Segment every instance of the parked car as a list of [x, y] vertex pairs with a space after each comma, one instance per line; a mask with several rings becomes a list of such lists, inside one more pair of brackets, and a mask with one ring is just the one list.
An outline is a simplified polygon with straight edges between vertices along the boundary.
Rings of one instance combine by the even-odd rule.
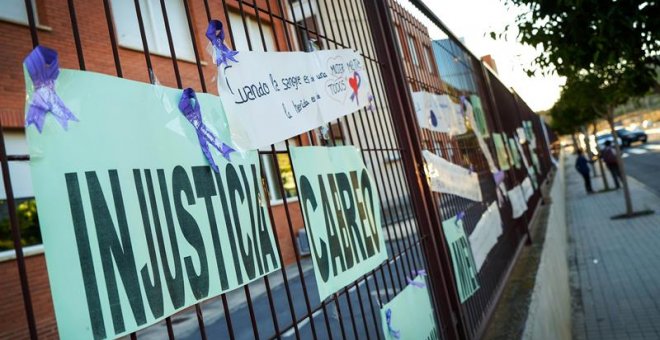
[[[598, 149], [598, 150], [602, 150], [605, 146], [605, 142], [608, 141], [612, 142], [614, 141], [613, 137], [611, 133], [603, 133], [605, 134], [600, 134], [596, 136], [596, 142]], [[620, 135], [617, 140], [620, 145], [622, 145], [622, 141]]]
[[632, 143], [637, 142], [646, 143], [648, 138], [647, 134], [643, 130], [639, 129], [630, 130], [622, 128], [621, 129], [617, 129], [617, 133], [621, 140], [622, 141], [622, 145], [627, 147], [631, 145]]

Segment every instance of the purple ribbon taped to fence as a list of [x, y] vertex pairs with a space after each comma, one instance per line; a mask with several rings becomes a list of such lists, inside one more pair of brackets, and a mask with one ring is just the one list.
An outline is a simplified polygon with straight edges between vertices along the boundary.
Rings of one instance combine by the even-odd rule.
[[240, 52], [229, 49], [224, 43], [225, 35], [222, 22], [218, 20], [210, 20], [206, 33], [206, 36], [214, 47], [216, 54], [216, 65], [220, 66], [222, 64], [228, 65], [228, 60], [235, 62], [239, 61], [234, 57]]
[[493, 174], [494, 180], [496, 185], [498, 185], [503, 181], [505, 176], [503, 171], [499, 170]]
[[386, 322], [389, 334], [396, 339], [400, 339], [400, 331], [398, 330], [393, 329], [392, 325], [391, 324], [391, 316], [392, 312], [391, 309], [388, 308], [386, 311]]
[[34, 91], [30, 99], [28, 110], [26, 116], [26, 127], [34, 124], [41, 134], [45, 122], [45, 118], [48, 112], [52, 114], [65, 131], [68, 129], [68, 121], [79, 121], [55, 91], [55, 82], [60, 72], [59, 67], [58, 55], [55, 50], [41, 46], [37, 46], [24, 60], [25, 66], [34, 86]]
[[218, 137], [211, 132], [203, 122], [201, 114], [201, 109], [194, 90], [190, 88], [186, 88], [183, 93], [178, 106], [180, 110], [196, 130], [201, 149], [208, 161], [210, 165], [215, 172], [219, 172], [219, 169], [213, 158], [208, 146], [209, 143], [220, 152], [224, 158], [230, 161], [230, 153], [236, 151], [226, 144], [219, 141]]
[[372, 112], [374, 112], [376, 108], [375, 107], [374, 101], [375, 101], [374, 97], [372, 93], [369, 93], [368, 96], [368, 101], [369, 103], [367, 109]]
[[422, 270], [412, 271], [413, 280], [408, 277], [406, 277], [406, 279], [408, 284], [418, 288], [425, 288], [426, 284], [423, 282], [418, 282], [414, 280], [415, 277], [420, 276], [426, 276], [427, 274], [425, 270], [421, 269]]
[[459, 226], [458, 222], [463, 220], [465, 217], [465, 213], [463, 210], [456, 215], [456, 218], [455, 222], [456, 226]]

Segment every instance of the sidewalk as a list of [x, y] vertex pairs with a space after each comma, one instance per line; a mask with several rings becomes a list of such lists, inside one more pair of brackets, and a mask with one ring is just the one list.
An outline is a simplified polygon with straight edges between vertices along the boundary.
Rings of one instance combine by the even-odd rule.
[[[652, 209], [657, 212], [653, 215], [630, 219], [613, 221], [609, 217], [624, 212], [624, 200], [621, 190], [591, 195], [586, 195], [582, 180], [574, 168], [575, 157], [569, 156], [566, 160], [566, 177], [567, 221], [569, 228], [570, 247], [569, 256], [573, 310], [573, 335], [575, 339], [660, 339], [660, 198], [635, 179], [628, 177], [635, 210]], [[592, 178], [595, 190], [602, 189], [602, 178]]]

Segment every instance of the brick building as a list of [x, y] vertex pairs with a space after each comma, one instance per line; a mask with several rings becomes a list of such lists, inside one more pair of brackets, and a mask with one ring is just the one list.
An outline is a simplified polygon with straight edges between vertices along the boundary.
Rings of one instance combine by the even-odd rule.
[[[280, 20], [272, 20], [272, 16], [285, 16], [287, 3], [273, 0], [256, 0], [259, 18], [254, 6], [241, 5], [236, 1], [220, 2], [165, 0], [165, 9], [171, 32], [175, 58], [172, 57], [160, 1], [139, 0], [150, 59], [145, 58], [134, 2], [122, 0], [94, 1], [31, 0], [35, 12], [39, 44], [58, 50], [61, 68], [81, 69], [144, 82], [155, 81], [165, 86], [179, 88], [191, 87], [197, 91], [218, 94], [215, 79], [217, 72], [207, 48], [208, 42], [204, 35], [210, 18], [218, 19], [226, 23], [228, 46], [237, 50], [261, 50], [278, 51], [297, 50], [297, 45], [287, 45], [287, 35], [296, 34], [293, 28], [284, 26]], [[22, 61], [33, 47], [24, 0], [2, 0], [0, 4], [0, 91], [0, 114], [8, 154], [28, 154], [24, 129], [25, 88]], [[285, 264], [295, 261], [295, 246], [291, 238], [303, 224], [299, 206], [295, 199], [295, 190], [287, 189], [289, 161], [278, 156], [285, 192], [280, 192], [276, 174], [278, 167], [272, 160], [272, 155], [262, 155], [271, 201], [273, 217]], [[0, 307], [0, 338], [26, 338], [28, 333], [17, 268], [12, 251], [0, 252], [0, 287], [3, 297]], [[36, 245], [26, 249], [28, 278], [40, 337], [49, 338], [57, 337], [54, 315], [42, 246]], [[15, 196], [21, 200], [33, 198], [28, 162], [10, 162], [10, 172]], [[298, 144], [308, 144], [308, 136], [301, 136], [292, 142]], [[288, 207], [288, 219], [283, 203], [283, 194], [291, 198]], [[80, 36], [80, 51], [76, 47], [75, 34]], [[74, 10], [77, 25], [71, 24]], [[4, 199], [5, 191], [2, 185], [0, 198]], [[147, 62], [152, 64], [152, 72], [148, 69]]]
[[[427, 27], [422, 23], [396, 0], [388, 0], [395, 26], [396, 38], [401, 56], [404, 62], [404, 71], [412, 92], [422, 91], [438, 94], [447, 94], [451, 96], [454, 102], [459, 102], [458, 98], [461, 94], [452, 86], [445, 81], [445, 68], [441, 66], [441, 61], [434, 46]], [[459, 138], [451, 138], [448, 134], [436, 132], [421, 130], [420, 135], [423, 147], [451, 161], [461, 164], [465, 161], [456, 158], [460, 154], [454, 151], [460, 147]]]
[[[39, 44], [58, 50], [61, 68], [82, 69], [144, 82], [156, 82], [164, 86], [179, 88], [192, 87], [196, 91], [217, 94], [216, 79], [217, 71], [207, 50], [208, 43], [204, 35], [209, 18], [223, 20], [228, 33], [226, 40], [229, 47], [238, 50], [286, 51], [354, 47], [366, 56], [374, 58], [373, 42], [344, 38], [350, 46], [337, 45], [333, 37], [347, 31], [347, 27], [368, 31], [369, 27], [362, 11], [340, 11], [332, 1], [322, 0], [301, 5], [301, 1], [258, 0], [254, 6], [235, 1], [217, 2], [166, 0], [164, 10], [158, 0], [139, 0], [149, 54], [147, 59], [140, 34], [140, 28], [133, 1], [117, 0], [98, 1], [32, 0], [35, 11]], [[24, 0], [5, 0], [0, 5], [0, 76], [2, 82], [0, 112], [8, 154], [28, 154], [24, 128], [25, 88], [22, 61], [32, 49], [32, 42]], [[296, 236], [303, 223], [288, 155], [283, 153], [261, 155], [274, 223], [285, 265], [296, 260]], [[442, 80], [427, 28], [395, 1], [389, 0], [409, 84], [412, 91], [447, 93], [449, 88]], [[27, 333], [19, 277], [11, 251], [0, 253], [0, 291], [9, 293], [0, 306], [0, 338], [26, 337]], [[353, 135], [367, 145], [395, 143], [393, 124], [387, 120], [377, 135], [365, 134], [361, 132], [376, 130], [366, 111], [362, 109], [357, 120], [342, 119], [328, 125], [333, 140], [323, 140], [319, 134], [308, 133], [289, 140], [289, 145], [308, 145], [312, 139], [316, 144], [350, 144]], [[57, 333], [42, 247], [36, 244], [28, 249], [27, 270], [39, 334], [43, 337], [56, 337]], [[365, 153], [365, 163], [379, 178], [393, 178], [401, 171], [398, 151], [377, 154]], [[11, 162], [10, 169], [13, 187], [17, 198], [28, 199], [33, 197], [28, 163], [24, 162]], [[405, 201], [406, 191], [394, 186], [391, 181], [377, 181], [385, 210], [401, 210], [395, 207]], [[408, 216], [389, 216], [386, 212], [384, 223], [388, 225]], [[383, 84], [374, 82], [371, 90], [378, 95], [384, 93]], [[368, 68], [374, 79], [380, 79], [378, 67], [372, 63]], [[169, 42], [164, 22], [164, 12], [169, 22], [173, 47]], [[383, 119], [389, 119], [388, 107], [380, 107]], [[455, 140], [447, 138], [449, 150], [457, 146]], [[275, 145], [277, 152], [286, 149], [283, 141]], [[75, 40], [77, 34], [80, 40], [79, 50]], [[288, 22], [274, 18], [287, 18]]]

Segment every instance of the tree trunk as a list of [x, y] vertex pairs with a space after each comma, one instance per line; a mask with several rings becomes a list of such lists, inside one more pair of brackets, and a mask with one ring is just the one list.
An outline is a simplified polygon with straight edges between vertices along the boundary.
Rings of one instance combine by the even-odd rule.
[[622, 183], [626, 208], [626, 215], [631, 216], [633, 213], [633, 209], [632, 202], [627, 180], [626, 174], [622, 157], [621, 149], [618, 140], [618, 135], [615, 128], [614, 124], [613, 107], [608, 107], [607, 118], [611, 131], [616, 152], [616, 156]]
[[577, 150], [579, 149], [579, 145], [578, 140], [576, 137], [575, 133], [572, 133], [571, 136], [573, 142], [574, 150], [574, 154], [577, 154]]
[[[605, 190], [609, 190], [609, 188], [608, 181], [606, 177], [602, 159], [601, 157], [598, 157], [598, 161], [600, 173], [602, 177], [604, 188]], [[597, 131], [597, 125], [594, 121], [593, 126], [593, 132], [594, 136], [596, 135]]]
[[581, 128], [583, 136], [583, 141], [585, 145], [585, 151], [588, 158], [590, 159], [594, 156], [591, 149], [590, 134], [589, 134], [587, 126], [582, 126]]

